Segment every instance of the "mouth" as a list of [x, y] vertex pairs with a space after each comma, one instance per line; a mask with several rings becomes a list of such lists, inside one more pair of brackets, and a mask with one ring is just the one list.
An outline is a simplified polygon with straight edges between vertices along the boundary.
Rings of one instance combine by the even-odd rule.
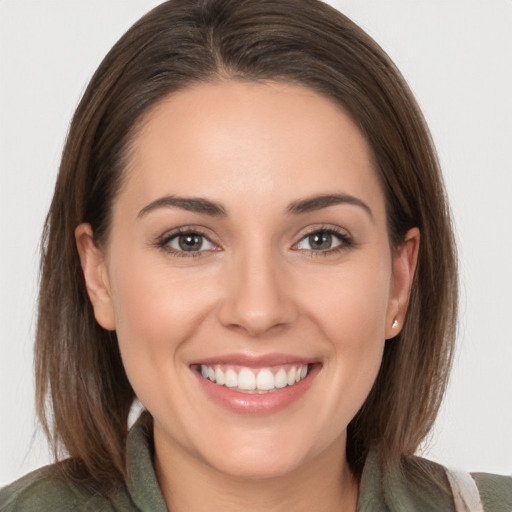
[[190, 367], [205, 395], [215, 403], [233, 412], [258, 416], [275, 413], [286, 409], [305, 395], [322, 368], [322, 362], [282, 355], [250, 356], [235, 354], [216, 358], [206, 359], [192, 363]]
[[271, 366], [255, 367], [227, 364], [199, 364], [193, 365], [193, 369], [205, 379], [219, 386], [223, 386], [230, 389], [241, 393], [254, 394], [264, 394], [276, 392], [285, 388], [294, 386], [305, 379], [309, 374], [313, 364], [296, 363]]

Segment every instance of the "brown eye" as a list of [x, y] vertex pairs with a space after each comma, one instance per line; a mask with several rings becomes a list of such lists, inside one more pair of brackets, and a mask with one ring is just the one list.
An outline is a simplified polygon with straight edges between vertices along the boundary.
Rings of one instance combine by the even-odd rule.
[[308, 234], [302, 238], [295, 248], [298, 250], [303, 250], [317, 252], [328, 252], [337, 248], [347, 247], [352, 244], [351, 240], [347, 235], [331, 230], [318, 230]]
[[196, 252], [212, 250], [216, 247], [205, 235], [195, 232], [186, 232], [177, 234], [169, 238], [165, 243], [166, 246], [177, 252]]
[[196, 234], [185, 234], [178, 237], [178, 244], [180, 249], [184, 251], [197, 251], [201, 249], [203, 245], [203, 236]]
[[330, 233], [324, 232], [318, 232], [312, 234], [308, 236], [308, 241], [311, 249], [316, 250], [326, 250], [332, 248], [333, 237]]

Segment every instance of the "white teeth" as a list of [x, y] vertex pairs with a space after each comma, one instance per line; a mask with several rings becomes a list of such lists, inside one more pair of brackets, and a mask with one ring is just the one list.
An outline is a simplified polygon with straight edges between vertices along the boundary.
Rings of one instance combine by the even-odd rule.
[[275, 381], [274, 376], [270, 370], [266, 369], [262, 369], [257, 376], [256, 382], [256, 386], [258, 390], [271, 390], [275, 388]]
[[228, 369], [225, 374], [225, 385], [228, 387], [238, 387], [238, 377], [235, 371], [231, 369]]
[[293, 367], [289, 370], [287, 377], [287, 384], [290, 386], [294, 384], [295, 383], [296, 373], [296, 369], [297, 368]]
[[285, 370], [281, 368], [276, 374], [275, 377], [275, 387], [279, 389], [284, 387], [287, 386], [288, 382], [287, 374]]
[[293, 385], [299, 382], [307, 376], [308, 372], [308, 366], [304, 365], [288, 366], [288, 371], [282, 367], [275, 373], [269, 368], [263, 368], [259, 370], [243, 367], [236, 371], [232, 367], [223, 372], [221, 365], [200, 365], [200, 372], [203, 377], [219, 385], [224, 385], [229, 388], [236, 388], [240, 391], [249, 392], [267, 392]]
[[254, 374], [251, 370], [247, 368], [243, 368], [238, 375], [238, 388], [242, 390], [252, 390], [256, 389], [256, 378]]
[[225, 376], [223, 371], [217, 366], [215, 370], [215, 379], [216, 383], [220, 385], [224, 385], [225, 383]]

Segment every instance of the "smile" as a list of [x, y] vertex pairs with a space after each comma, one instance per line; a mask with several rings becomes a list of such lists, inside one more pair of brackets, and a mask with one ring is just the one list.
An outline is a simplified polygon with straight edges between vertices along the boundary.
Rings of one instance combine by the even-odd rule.
[[270, 354], [255, 356], [244, 354], [223, 355], [195, 361], [190, 364], [190, 368], [204, 394], [213, 404], [217, 404], [230, 411], [239, 414], [259, 416], [276, 413], [285, 410], [305, 395], [322, 369], [322, 363], [316, 359], [308, 359], [282, 354]]
[[268, 393], [298, 384], [298, 383], [308, 376], [308, 364], [289, 364], [271, 367], [256, 368], [241, 366], [214, 364], [200, 364], [197, 368], [202, 377], [220, 386], [224, 386], [238, 392], [259, 394]]

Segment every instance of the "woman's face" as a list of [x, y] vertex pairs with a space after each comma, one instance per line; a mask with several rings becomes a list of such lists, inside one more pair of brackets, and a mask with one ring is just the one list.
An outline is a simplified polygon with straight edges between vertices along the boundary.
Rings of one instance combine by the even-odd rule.
[[110, 238], [102, 251], [92, 245], [90, 227], [81, 224], [76, 233], [88, 288], [99, 324], [116, 331], [125, 368], [136, 395], [154, 417], [156, 458], [171, 457], [232, 475], [260, 478], [287, 474], [316, 463], [344, 460], [346, 428], [368, 395], [378, 372], [386, 339], [398, 333], [393, 320], [403, 321], [418, 243], [417, 230], [411, 230], [403, 247], [392, 252], [388, 241], [384, 195], [378, 182], [368, 145], [350, 118], [329, 100], [305, 88], [277, 83], [244, 83], [227, 81], [200, 85], [172, 95], [149, 112], [135, 139], [124, 181], [114, 203]]

